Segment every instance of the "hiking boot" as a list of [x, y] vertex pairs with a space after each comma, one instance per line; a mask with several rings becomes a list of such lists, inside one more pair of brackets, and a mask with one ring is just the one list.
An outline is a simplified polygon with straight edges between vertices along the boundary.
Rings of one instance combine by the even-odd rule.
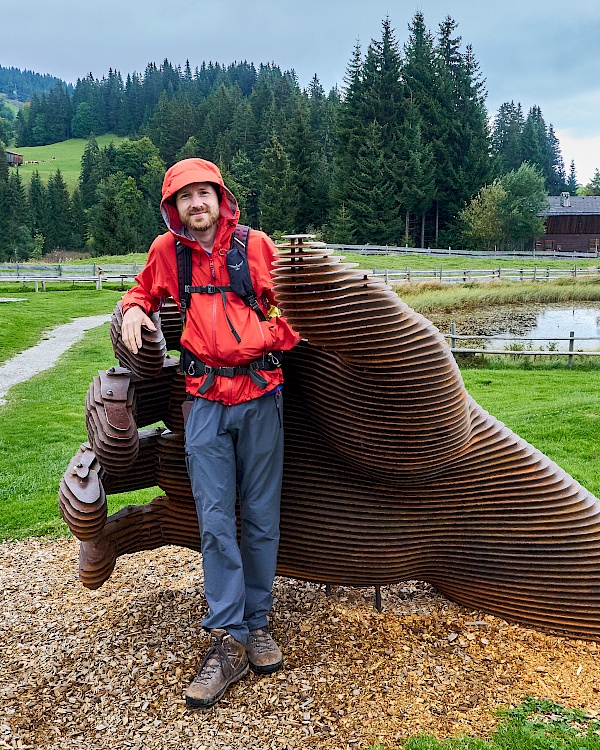
[[223, 629], [212, 629], [211, 634], [211, 644], [194, 679], [185, 692], [186, 707], [191, 708], [207, 708], [216, 703], [223, 695], [229, 686], [235, 683], [248, 673], [248, 659], [244, 645], [236, 640]]
[[258, 674], [269, 674], [277, 671], [281, 668], [283, 661], [282, 652], [271, 636], [267, 627], [250, 631], [246, 645], [246, 649], [251, 669]]

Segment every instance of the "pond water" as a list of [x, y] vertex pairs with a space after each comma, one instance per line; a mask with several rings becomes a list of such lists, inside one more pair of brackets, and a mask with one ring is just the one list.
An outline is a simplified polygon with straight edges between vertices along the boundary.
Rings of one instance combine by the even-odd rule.
[[[576, 307], [572, 304], [558, 303], [536, 305], [532, 304], [509, 306], [490, 306], [463, 313], [449, 313], [431, 316], [434, 323], [444, 333], [449, 332], [451, 322], [455, 322], [457, 335], [473, 335], [473, 339], [459, 341], [459, 346], [481, 348], [484, 342], [487, 349], [506, 349], [514, 339], [522, 338], [533, 339], [548, 339], [521, 342], [526, 348], [547, 349], [552, 341], [552, 349], [568, 350], [569, 342], [557, 340], [567, 338], [571, 330], [575, 332], [575, 350], [600, 350], [600, 304], [576, 302]], [[492, 336], [492, 339], [478, 339], [477, 336]]]
[[[551, 343], [553, 349], [568, 350], [570, 342], [559, 339], [568, 339], [572, 330], [575, 335], [574, 348], [582, 350], [595, 350], [600, 348], [600, 307], [590, 307], [554, 306], [550, 309], [543, 309], [536, 312], [534, 325], [524, 325], [525, 330], [521, 335], [528, 339], [541, 339], [537, 341], [531, 341], [532, 348], [548, 349]], [[509, 330], [493, 331], [500, 338], [488, 340], [487, 348], [494, 349], [504, 349], [509, 342], [499, 336], [512, 338], [514, 334]], [[521, 342], [527, 345], [530, 342]], [[594, 340], [581, 340], [590, 338]]]

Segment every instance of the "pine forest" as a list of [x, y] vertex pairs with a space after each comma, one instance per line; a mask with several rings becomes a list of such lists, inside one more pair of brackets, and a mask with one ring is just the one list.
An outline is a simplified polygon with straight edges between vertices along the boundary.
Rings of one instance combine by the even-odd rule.
[[[470, 224], [469, 206], [490, 186], [524, 183], [537, 193], [540, 206], [548, 195], [578, 189], [574, 164], [567, 177], [557, 137], [537, 105], [524, 114], [520, 104], [507, 101], [491, 119], [486, 107], [485, 82], [471, 46], [464, 44], [450, 16], [433, 32], [427, 28], [422, 12], [415, 13], [404, 42], [399, 41], [389, 19], [383, 20], [380, 38], [353, 49], [342, 85], [325, 92], [316, 73], [307, 88], [301, 88], [294, 71], [282, 71], [276, 64], [204, 63], [199, 67], [149, 64], [143, 73], [122, 74], [112, 69], [100, 80], [89, 74], [70, 86], [54, 78], [0, 67], [0, 91], [28, 99], [12, 111], [0, 97], [0, 150], [61, 142], [72, 137], [87, 140], [77, 189], [70, 191], [58, 170], [45, 183], [35, 171], [28, 185], [0, 153], [0, 261], [35, 258], [53, 250], [108, 254], [145, 251], [164, 226], [158, 208], [164, 170], [179, 159], [198, 156], [217, 162], [241, 206], [241, 220], [276, 237], [283, 233], [312, 233], [327, 241], [348, 244], [476, 247], [480, 240]], [[100, 148], [95, 137], [107, 133], [128, 138]]]

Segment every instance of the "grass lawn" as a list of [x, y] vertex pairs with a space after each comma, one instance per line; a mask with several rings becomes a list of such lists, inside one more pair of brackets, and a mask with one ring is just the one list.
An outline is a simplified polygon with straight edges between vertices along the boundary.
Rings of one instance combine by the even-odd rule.
[[567, 268], [571, 269], [576, 264], [578, 269], [591, 268], [600, 268], [600, 258], [570, 260], [545, 258], [538, 259], [520, 258], [501, 259], [463, 256], [433, 256], [417, 254], [363, 255], [340, 251], [340, 257], [342, 253], [347, 262], [357, 263], [360, 268], [375, 269], [404, 270], [408, 267], [414, 270], [428, 270], [441, 268], [451, 270], [485, 269], [490, 270], [499, 268], [524, 269]]
[[[82, 442], [87, 440], [85, 421], [85, 396], [93, 376], [115, 363], [107, 324], [89, 332], [61, 358], [56, 366], [11, 389], [7, 397], [8, 403], [0, 408], [0, 454], [2, 458], [0, 489], [0, 540], [45, 535], [65, 535], [69, 531], [58, 513], [57, 498], [58, 483], [68, 464]], [[162, 492], [156, 488], [120, 495], [114, 495], [109, 498], [109, 514], [126, 504], [147, 502]]]
[[[24, 163], [18, 170], [23, 181], [27, 186], [33, 172], [37, 170], [43, 181], [47, 182], [48, 177], [59, 168], [68, 187], [71, 191], [77, 187], [81, 168], [81, 159], [88, 139], [71, 139], [51, 145], [17, 148], [17, 152], [23, 155], [25, 162], [35, 161], [39, 163]], [[126, 138], [109, 134], [105, 134], [97, 137], [99, 147], [107, 146], [111, 141], [118, 145]]]
[[0, 291], [1, 298], [24, 299], [27, 301], [0, 303], [0, 321], [2, 328], [2, 335], [0, 339], [0, 362], [36, 344], [44, 331], [63, 323], [69, 322], [75, 318], [106, 313], [111, 313], [123, 292], [105, 289], [101, 291], [76, 289], [67, 291], [54, 291], [46, 293], [15, 292], [13, 284], [10, 292]]
[[[0, 408], [0, 450], [3, 456], [1, 495], [0, 539], [67, 531], [59, 518], [56, 503], [56, 488], [61, 475], [81, 442], [85, 440], [84, 405], [85, 393], [94, 374], [114, 363], [107, 325], [87, 333], [84, 339], [61, 358], [57, 366], [12, 389], [8, 395], [8, 404]], [[600, 370], [581, 365], [576, 361], [571, 372], [563, 366], [544, 367], [540, 362], [533, 370], [495, 363], [487, 367], [463, 367], [463, 375], [468, 392], [487, 410], [554, 460], [595, 494], [600, 495], [600, 452], [596, 445], [600, 424]], [[111, 311], [122, 293], [115, 291], [77, 290], [26, 294], [27, 302], [1, 303], [0, 311], [5, 333], [0, 352], [3, 359], [34, 344], [48, 327], [82, 316]], [[148, 491], [134, 494], [142, 502], [158, 492]], [[113, 509], [126, 501], [117, 498], [112, 500]], [[418, 307], [418, 296], [411, 303]], [[530, 291], [534, 285], [524, 284]]]

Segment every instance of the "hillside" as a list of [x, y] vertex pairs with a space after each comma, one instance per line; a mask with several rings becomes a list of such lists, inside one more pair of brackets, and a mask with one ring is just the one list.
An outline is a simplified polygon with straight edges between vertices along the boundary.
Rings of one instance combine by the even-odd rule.
[[[14, 149], [24, 157], [24, 164], [19, 169], [19, 173], [25, 185], [29, 183], [32, 173], [37, 169], [43, 181], [47, 182], [48, 177], [59, 168], [65, 181], [71, 191], [77, 187], [80, 172], [81, 160], [87, 141], [86, 139], [71, 139], [50, 145], [20, 148]], [[106, 146], [112, 141], [117, 145], [122, 142], [125, 138], [110, 134], [105, 134], [96, 138], [100, 147]]]

